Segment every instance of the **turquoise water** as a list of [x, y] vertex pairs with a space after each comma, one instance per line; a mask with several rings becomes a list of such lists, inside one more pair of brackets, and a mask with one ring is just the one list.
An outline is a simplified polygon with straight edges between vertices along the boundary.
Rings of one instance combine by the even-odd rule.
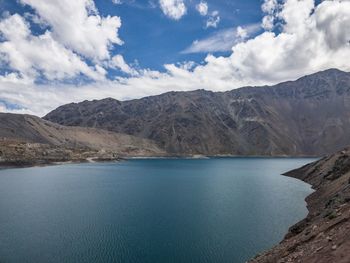
[[170, 160], [133, 160], [116, 163], [84, 164], [0, 170], [0, 262], [34, 262], [145, 262], [149, 263], [184, 262], [232, 262], [237, 263], [244, 262], [260, 251], [267, 249], [280, 241], [290, 226], [307, 215], [304, 198], [312, 192], [310, 186], [300, 181], [279, 174], [312, 161], [307, 159], [220, 158], [217, 159], [197, 160], [174, 159]]

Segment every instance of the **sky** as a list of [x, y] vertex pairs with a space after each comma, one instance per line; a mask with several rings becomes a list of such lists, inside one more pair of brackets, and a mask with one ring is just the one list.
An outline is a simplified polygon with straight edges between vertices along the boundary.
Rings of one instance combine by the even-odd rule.
[[73, 0], [0, 0], [0, 112], [26, 113], [42, 116], [59, 106], [68, 103], [109, 97], [124, 100], [159, 94], [170, 91], [184, 91], [202, 89], [217, 91], [230, 90], [245, 86], [271, 85], [330, 68], [337, 68], [350, 72], [350, 0], [315, 1], [311, 0]]

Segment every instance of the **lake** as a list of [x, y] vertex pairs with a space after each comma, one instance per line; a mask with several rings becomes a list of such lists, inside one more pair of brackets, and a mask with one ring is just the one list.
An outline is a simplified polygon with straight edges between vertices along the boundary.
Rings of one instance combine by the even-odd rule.
[[310, 186], [298, 180], [280, 175], [282, 173], [301, 166], [314, 160], [301, 158], [215, 158], [211, 159], [145, 159], [124, 161], [117, 163], [99, 163], [79, 164], [0, 170], [0, 262], [38, 263], [43, 262], [128, 262], [154, 263], [181, 262], [216, 263], [227, 262], [240, 263], [252, 257], [257, 253], [269, 248], [282, 240], [289, 227], [308, 215], [304, 198], [312, 192]]

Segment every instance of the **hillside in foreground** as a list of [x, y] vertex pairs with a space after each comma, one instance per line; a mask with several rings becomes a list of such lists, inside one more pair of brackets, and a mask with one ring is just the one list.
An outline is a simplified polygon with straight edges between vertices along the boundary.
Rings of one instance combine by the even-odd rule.
[[316, 191], [305, 199], [308, 205], [309, 213], [305, 219], [290, 228], [289, 232], [280, 244], [250, 261], [252, 263], [269, 263], [296, 262], [309, 263], [313, 262], [322, 263], [346, 263], [350, 262], [350, 172], [350, 147], [344, 150], [298, 169], [287, 173], [286, 175], [300, 179], [312, 185]]

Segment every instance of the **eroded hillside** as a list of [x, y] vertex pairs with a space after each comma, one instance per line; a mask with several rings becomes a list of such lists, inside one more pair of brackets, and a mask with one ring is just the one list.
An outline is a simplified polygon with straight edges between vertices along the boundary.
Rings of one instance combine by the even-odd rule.
[[241, 155], [264, 155], [321, 156], [340, 149], [345, 145], [350, 145], [350, 73], [333, 69], [304, 77], [296, 81], [286, 82], [270, 87], [248, 87], [226, 92], [213, 92], [201, 90], [186, 92], [173, 92], [137, 100], [125, 101], [119, 101], [111, 99], [88, 101], [61, 106], [43, 118], [63, 125], [93, 127], [131, 135], [152, 140], [171, 154], [199, 154], [214, 155], [218, 154]]
[[79, 161], [89, 159], [109, 160], [116, 159], [127, 156], [153, 156], [164, 155], [164, 151], [162, 150], [149, 140], [99, 129], [78, 127], [67, 127], [46, 121], [34, 116], [28, 115], [12, 114], [0, 113], [0, 160], [3, 164], [28, 165], [32, 163], [49, 163], [55, 161]]

